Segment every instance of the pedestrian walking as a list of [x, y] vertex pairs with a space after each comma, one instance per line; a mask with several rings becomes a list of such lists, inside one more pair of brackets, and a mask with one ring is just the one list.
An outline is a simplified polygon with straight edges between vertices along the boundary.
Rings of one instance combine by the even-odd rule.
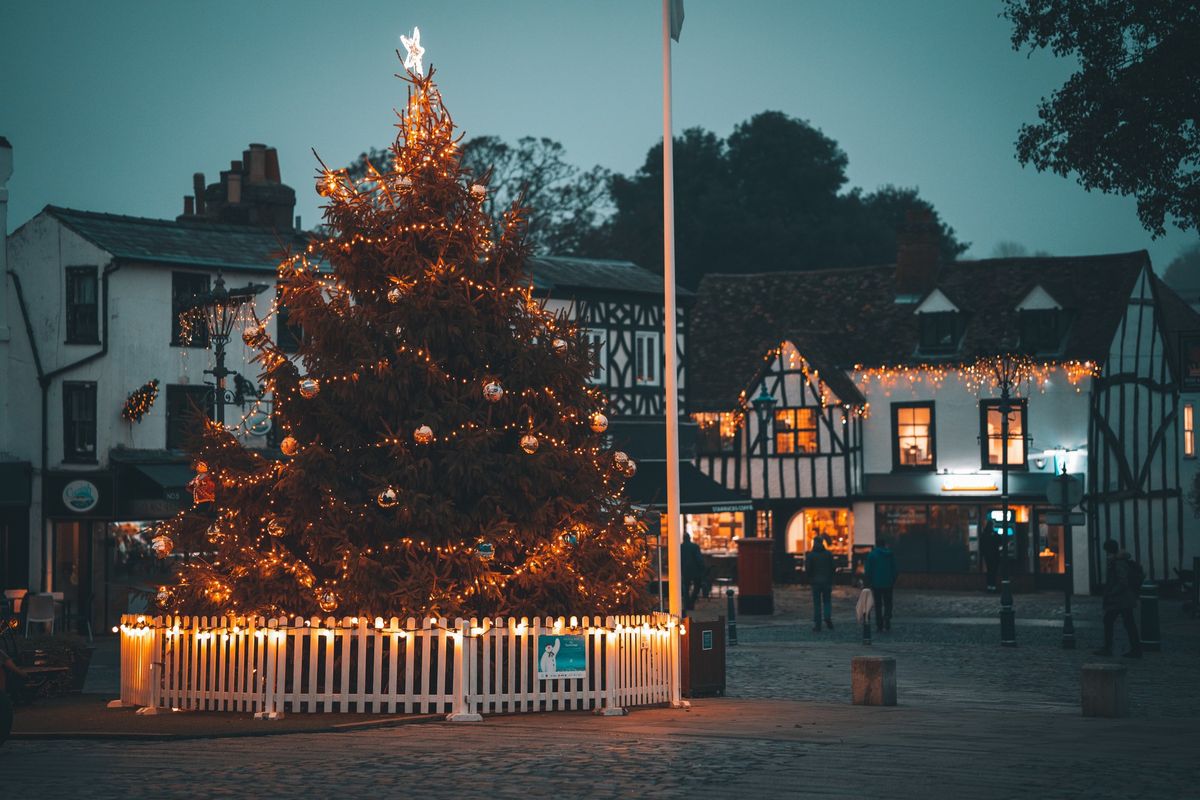
[[692, 541], [690, 534], [685, 532], [681, 544], [681, 567], [683, 582], [683, 597], [685, 610], [692, 610], [700, 593], [707, 568], [699, 546]]
[[1114, 629], [1117, 617], [1121, 617], [1131, 648], [1122, 656], [1132, 658], [1141, 658], [1142, 652], [1139, 634], [1134, 616], [1134, 610], [1138, 601], [1138, 590], [1143, 578], [1142, 569], [1128, 552], [1121, 551], [1117, 542], [1111, 539], [1104, 542], [1103, 547], [1107, 555], [1106, 576], [1103, 592], [1104, 647], [1093, 652], [1097, 655], [1108, 656], [1113, 655]]
[[980, 548], [986, 569], [986, 583], [988, 592], [995, 592], [997, 588], [997, 575], [1000, 553], [999, 538], [992, 521], [988, 518], [982, 527], [980, 534]]
[[875, 545], [866, 558], [865, 579], [874, 596], [874, 607], [877, 631], [890, 630], [893, 602], [893, 590], [898, 574], [898, 570], [894, 554], [887, 545], [887, 539], [879, 536]]
[[822, 631], [822, 617], [827, 628], [833, 629], [831, 606], [831, 598], [834, 575], [834, 564], [832, 555], [825, 545], [825, 537], [821, 535], [814, 536], [812, 549], [806, 554], [805, 567], [811, 589], [813, 602], [813, 632]]

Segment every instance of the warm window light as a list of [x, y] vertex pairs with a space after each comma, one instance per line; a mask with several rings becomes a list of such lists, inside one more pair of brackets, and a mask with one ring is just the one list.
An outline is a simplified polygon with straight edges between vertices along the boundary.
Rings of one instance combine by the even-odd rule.
[[1183, 410], [1184, 456], [1188, 458], [1195, 458], [1195, 452], [1194, 407], [1192, 403], [1184, 403]]
[[948, 474], [943, 476], [941, 486], [943, 492], [971, 492], [998, 491], [995, 478], [989, 475], [956, 475]]

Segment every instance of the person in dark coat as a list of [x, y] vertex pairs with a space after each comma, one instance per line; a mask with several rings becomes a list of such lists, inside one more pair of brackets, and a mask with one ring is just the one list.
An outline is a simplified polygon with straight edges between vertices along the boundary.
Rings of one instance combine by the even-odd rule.
[[1142, 654], [1140, 638], [1133, 613], [1138, 600], [1136, 591], [1131, 581], [1132, 559], [1128, 552], [1121, 551], [1117, 542], [1111, 539], [1104, 542], [1103, 547], [1107, 555], [1106, 578], [1103, 591], [1104, 648], [1095, 651], [1096, 655], [1111, 656], [1114, 640], [1114, 629], [1117, 616], [1121, 618], [1130, 643], [1130, 649], [1122, 655], [1132, 658], [1140, 658]]
[[825, 546], [824, 536], [819, 535], [814, 538], [812, 549], [808, 553], [805, 560], [805, 568], [812, 592], [813, 604], [813, 632], [821, 632], [822, 608], [825, 625], [832, 630], [831, 596], [834, 577], [834, 563], [832, 554]]
[[995, 592], [997, 587], [996, 579], [999, 561], [999, 539], [993, 523], [989, 518], [982, 527], [980, 537], [980, 548], [986, 569], [987, 592]]
[[888, 546], [885, 538], [879, 537], [874, 547], [867, 555], [864, 576], [874, 595], [874, 607], [877, 631], [889, 630], [892, 614], [893, 590], [898, 574], [895, 556]]
[[683, 597], [685, 610], [692, 610], [701, 591], [707, 568], [699, 546], [692, 541], [690, 534], [685, 532], [682, 537], [681, 548], [681, 569], [683, 581]]

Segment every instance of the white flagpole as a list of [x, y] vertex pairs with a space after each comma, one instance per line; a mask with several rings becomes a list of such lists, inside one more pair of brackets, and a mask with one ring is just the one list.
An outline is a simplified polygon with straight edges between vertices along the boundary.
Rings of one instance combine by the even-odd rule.
[[677, 618], [683, 614], [683, 590], [681, 572], [681, 516], [680, 512], [677, 368], [676, 304], [674, 240], [672, 101], [671, 77], [670, 0], [662, 0], [663, 20], [662, 40], [663, 48], [663, 126], [664, 250], [664, 327], [663, 350], [665, 358], [664, 381], [666, 401], [667, 546], [668, 552], [669, 613]]

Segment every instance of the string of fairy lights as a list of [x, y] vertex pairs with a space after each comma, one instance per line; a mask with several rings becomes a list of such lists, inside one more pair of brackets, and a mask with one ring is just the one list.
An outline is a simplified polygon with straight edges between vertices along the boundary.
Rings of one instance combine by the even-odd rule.
[[[850, 371], [852, 380], [860, 387], [865, 397], [877, 391], [888, 397], [898, 390], [916, 391], [920, 386], [939, 391], [950, 379], [958, 380], [965, 390], [975, 395], [997, 390], [1004, 381], [1017, 396], [1035, 390], [1044, 394], [1055, 373], [1059, 371], [1076, 393], [1082, 392], [1084, 381], [1102, 375], [1101, 365], [1091, 360], [1065, 359], [1039, 359], [1023, 354], [1005, 353], [981, 356], [969, 360], [878, 365], [854, 364]], [[816, 368], [802, 356], [793, 344], [786, 341], [764, 353], [760, 378], [777, 361], [784, 370], [797, 372], [816, 389], [821, 408], [840, 407], [848, 418], [870, 416], [870, 402], [850, 403], [840, 401]], [[695, 413], [691, 416], [702, 432], [716, 431], [722, 442], [731, 442], [744, 423], [750, 406], [749, 390], [743, 389], [733, 410]]]
[[[224, 427], [208, 421], [198, 459], [197, 507], [162, 525], [152, 544], [161, 557], [175, 550], [173, 535], [199, 535], [201, 544], [191, 544], [177, 583], [161, 587], [156, 600], [166, 610], [200, 597], [206, 606], [232, 613], [294, 611], [311, 604], [325, 613], [362, 604], [361, 575], [400, 570], [412, 579], [392, 591], [389, 602], [399, 608], [465, 608], [477, 598], [552, 592], [604, 609], [634, 602], [648, 568], [643, 521], [622, 499], [623, 484], [636, 473], [637, 463], [624, 452], [607, 450], [598, 438], [608, 428], [604, 392], [587, 384], [591, 357], [577, 327], [539, 302], [522, 275], [521, 216], [514, 208], [495, 225], [483, 210], [488, 188], [463, 174], [452, 120], [445, 111], [431, 77], [409, 74], [409, 98], [387, 173], [368, 163], [363, 179], [322, 166], [316, 189], [327, 201], [326, 220], [332, 233], [314, 240], [278, 265], [279, 291], [261, 316], [249, 303], [240, 322], [243, 342], [265, 370], [262, 391], [237, 423]], [[280, 488], [308, 482], [313, 470], [333, 456], [352, 466], [378, 462], [381, 450], [393, 464], [424, 463], [430, 453], [507, 441], [516, 437], [518, 457], [575, 459], [599, 491], [589, 502], [561, 504], [559, 522], [539, 531], [501, 516], [493, 525], [454, 540], [433, 538], [417, 521], [435, 513], [428, 499], [383, 478], [364, 474], [354, 481], [360, 488], [343, 496], [325, 484], [310, 484], [302, 495]], [[505, 377], [482, 357], [467, 372], [410, 337], [403, 324], [379, 326], [421, 293], [448, 308], [465, 303], [509, 327], [515, 344], [568, 370], [558, 382]], [[484, 414], [417, 420], [401, 431], [379, 419], [375, 431], [325, 438], [314, 426], [363, 387], [396, 383], [416, 391], [425, 386], [459, 402], [482, 397]], [[281, 461], [244, 448], [237, 435], [269, 403], [280, 431]], [[298, 353], [284, 353], [268, 333], [285, 307], [303, 333]], [[323, 347], [342, 353], [351, 340], [381, 351], [351, 362], [323, 355]], [[280, 577], [289, 581], [267, 601], [252, 597], [246, 586]], [[430, 214], [439, 192], [461, 209], [450, 215]], [[181, 319], [182, 336], [191, 338], [199, 318]], [[392, 529], [386, 537], [363, 537], [383, 523]], [[377, 264], [405, 265], [379, 276]]]

